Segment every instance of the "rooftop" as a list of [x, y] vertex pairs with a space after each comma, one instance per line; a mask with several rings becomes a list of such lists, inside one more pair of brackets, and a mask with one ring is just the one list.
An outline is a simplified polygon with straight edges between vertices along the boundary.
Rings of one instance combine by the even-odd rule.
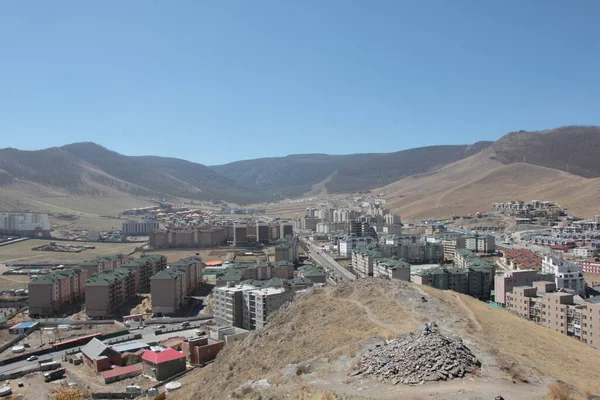
[[185, 355], [171, 348], [167, 348], [159, 352], [154, 351], [150, 350], [146, 350], [142, 356], [142, 360], [155, 364], [158, 364], [175, 360], [180, 359], [185, 359], [186, 357]]

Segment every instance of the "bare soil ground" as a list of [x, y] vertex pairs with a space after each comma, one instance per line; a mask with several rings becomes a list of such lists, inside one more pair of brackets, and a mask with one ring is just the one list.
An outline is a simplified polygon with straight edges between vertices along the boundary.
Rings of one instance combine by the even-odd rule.
[[[266, 330], [254, 332], [241, 343], [227, 347], [213, 364], [183, 378], [181, 382], [192, 387], [190, 391], [177, 394], [176, 398], [211, 399], [223, 398], [248, 380], [266, 379], [272, 384], [265, 392], [275, 398], [283, 398], [398, 399], [492, 399], [499, 395], [516, 400], [543, 399], [548, 392], [548, 385], [560, 379], [581, 396], [590, 393], [600, 393], [600, 372], [597, 367], [600, 352], [580, 342], [538, 326], [503, 310], [497, 309], [470, 297], [403, 282], [374, 279], [362, 279], [332, 288], [313, 290], [314, 295], [302, 295], [293, 303], [275, 314]], [[478, 373], [463, 379], [415, 386], [383, 384], [368, 378], [350, 378], [350, 374], [356, 367], [361, 351], [387, 338], [422, 329], [424, 322], [436, 322], [442, 334], [461, 337], [481, 361], [482, 367]], [[251, 390], [247, 398], [261, 394]]]
[[106, 243], [70, 241], [61, 241], [60, 243], [64, 245], [86, 245], [95, 246], [95, 249], [86, 250], [79, 253], [74, 253], [43, 251], [35, 251], [30, 249], [51, 243], [53, 240], [33, 239], [25, 241], [0, 247], [0, 264], [17, 263], [63, 263], [67, 264], [76, 263], [102, 256], [112, 255], [120, 253], [125, 254], [129, 253], [139, 246], [139, 244], [127, 243]]
[[193, 255], [199, 254], [203, 261], [232, 260], [234, 255], [234, 251], [227, 249], [195, 249], [192, 248], [188, 249], [162, 249], [149, 251], [148, 253], [159, 254], [166, 256], [168, 262], [173, 262]]
[[10, 290], [17, 289], [27, 289], [27, 285], [30, 280], [28, 275], [0, 275], [0, 291]]

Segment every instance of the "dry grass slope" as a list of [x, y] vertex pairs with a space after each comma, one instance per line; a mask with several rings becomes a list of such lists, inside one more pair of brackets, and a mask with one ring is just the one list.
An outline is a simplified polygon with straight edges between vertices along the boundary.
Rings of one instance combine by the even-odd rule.
[[394, 183], [384, 188], [389, 191], [387, 207], [405, 216], [417, 218], [447, 217], [453, 214], [462, 215], [479, 211], [489, 211], [492, 203], [502, 201], [518, 199], [528, 200], [537, 199], [547, 199], [556, 201], [576, 215], [590, 216], [600, 211], [600, 207], [593, 200], [600, 196], [600, 178], [584, 178], [561, 171], [528, 164], [519, 163], [504, 165], [492, 159], [493, 153], [491, 149], [487, 149], [471, 157], [445, 167], [432, 174], [421, 176], [413, 176]]

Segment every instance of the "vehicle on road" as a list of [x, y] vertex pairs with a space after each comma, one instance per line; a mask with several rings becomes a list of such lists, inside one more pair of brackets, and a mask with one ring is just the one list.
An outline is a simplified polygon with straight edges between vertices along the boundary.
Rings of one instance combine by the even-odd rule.
[[29, 357], [25, 360], [28, 361], [34, 361], [38, 359], [38, 357], [34, 355], [33, 355]]
[[49, 382], [55, 379], [61, 378], [64, 376], [65, 372], [65, 368], [60, 368], [58, 369], [44, 374], [44, 378], [45, 382]]
[[157, 329], [165, 329], [166, 327], [166, 325], [162, 324], [163, 325], [159, 325]]
[[187, 321], [183, 321], [185, 322], [181, 323], [181, 327], [189, 327], [190, 325], [191, 324]]

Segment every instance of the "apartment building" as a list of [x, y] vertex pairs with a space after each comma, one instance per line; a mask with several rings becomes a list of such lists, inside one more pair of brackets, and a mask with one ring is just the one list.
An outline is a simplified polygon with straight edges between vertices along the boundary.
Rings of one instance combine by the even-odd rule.
[[494, 301], [499, 304], [504, 305], [506, 304], [506, 294], [512, 292], [515, 287], [521, 287], [523, 286], [532, 287], [534, 282], [543, 281], [554, 281], [554, 275], [542, 273], [535, 270], [514, 270], [506, 272], [502, 275], [496, 275], [494, 279], [495, 281], [494, 289], [495, 293], [495, 297]]
[[440, 242], [441, 242], [443, 248], [444, 260], [453, 260], [454, 258], [455, 251], [459, 249], [466, 249], [466, 236], [462, 235], [447, 235], [442, 238]]
[[270, 229], [269, 224], [265, 223], [257, 223], [256, 226], [256, 240], [261, 243], [266, 244], [270, 243]]
[[494, 268], [488, 264], [482, 263], [480, 264], [471, 266], [467, 268], [436, 268], [424, 270], [418, 272], [412, 276], [413, 280], [416, 284], [431, 286], [443, 290], [451, 290], [485, 300], [490, 298], [493, 284]]
[[49, 221], [48, 214], [38, 213], [0, 213], [0, 232], [11, 234], [31, 234], [36, 237], [50, 237], [51, 225]]
[[[298, 269], [298, 277], [303, 278], [310, 280], [313, 284], [315, 283], [326, 284], [326, 274], [323, 268], [310, 264], [308, 264], [303, 266]], [[295, 283], [302, 283], [299, 281]]]
[[283, 261], [287, 261], [293, 263], [297, 262], [298, 258], [298, 239], [288, 236], [286, 240], [282, 243], [278, 244], [275, 248], [275, 262]]
[[574, 249], [573, 250], [573, 254], [575, 257], [586, 258], [593, 258], [598, 256], [598, 248], [588, 247], [579, 247]]
[[213, 289], [214, 301], [214, 317], [219, 321], [226, 324], [246, 329], [259, 329], [265, 326], [268, 320], [268, 315], [277, 310], [284, 304], [291, 300], [291, 293], [284, 288], [276, 288], [272, 287], [258, 288], [254, 285], [242, 284], [234, 286], [230, 285]]
[[477, 234], [473, 235], [468, 235], [465, 240], [465, 248], [474, 252], [479, 253], [493, 253], [496, 249], [495, 244], [495, 240], [494, 236], [487, 234]]
[[[280, 222], [279, 226], [280, 230], [280, 239], [285, 239], [289, 237], [293, 237], [293, 224], [288, 222]], [[316, 229], [316, 225], [315, 223], [315, 227]]]
[[583, 267], [580, 265], [573, 262], [555, 257], [547, 256], [542, 260], [542, 272], [548, 274], [554, 274], [556, 285], [558, 289], [566, 289], [571, 290], [576, 294], [585, 297], [585, 280], [583, 276]]
[[582, 266], [582, 269], [584, 273], [600, 275], [600, 262], [598, 261], [592, 261], [586, 260], [588, 261], [579, 261], [578, 264]]
[[228, 268], [217, 276], [216, 281], [216, 286], [225, 286], [228, 282], [235, 284], [245, 280], [268, 280], [273, 278], [286, 279], [292, 279], [294, 276], [294, 264], [287, 261], [278, 261], [274, 263], [266, 263], [262, 262], [258, 263], [239, 263], [229, 264]]
[[411, 264], [434, 264], [442, 262], [444, 259], [443, 247], [441, 243], [431, 243], [427, 242], [422, 244], [404, 245], [398, 245], [396, 254], [399, 258], [404, 260]]
[[506, 265], [513, 269], [541, 269], [542, 259], [530, 250], [526, 249], [512, 249], [508, 248], [502, 250], [502, 262]]
[[268, 321], [269, 315], [291, 300], [291, 295], [289, 291], [284, 288], [279, 288], [268, 287], [264, 288], [256, 288], [252, 290], [247, 290], [243, 292], [243, 328], [249, 330], [260, 329], [265, 327]]
[[512, 292], [506, 293], [506, 308], [531, 321], [560, 333], [571, 336], [583, 341], [593, 347], [600, 348], [600, 304], [587, 303], [571, 293], [557, 292], [557, 287], [555, 282], [539, 281], [530, 286], [515, 287]]
[[156, 273], [165, 269], [167, 265], [167, 261], [166, 257], [158, 254], [145, 254], [136, 259], [129, 259], [120, 266], [124, 268], [136, 271], [136, 292], [147, 292], [150, 288], [150, 279]]
[[353, 250], [363, 247], [367, 246], [373, 243], [376, 243], [376, 239], [369, 237], [357, 237], [349, 236], [345, 238], [338, 241], [338, 251], [340, 255], [346, 257], [351, 255]]
[[154, 230], [149, 233], [149, 246], [154, 249], [173, 248], [187, 248], [191, 247], [198, 248], [211, 247], [225, 245], [233, 236], [233, 230], [231, 226], [212, 226], [200, 228], [182, 228], [162, 230]]
[[123, 264], [129, 260], [129, 258], [121, 253], [116, 255], [100, 257], [91, 260], [85, 261], [79, 264], [79, 268], [86, 270], [88, 277], [90, 277], [96, 274], [101, 274], [108, 271], [120, 268]]
[[126, 236], [142, 236], [149, 235], [150, 232], [154, 230], [159, 229], [160, 225], [158, 221], [154, 220], [128, 220], [122, 222], [122, 234]]
[[188, 257], [171, 264], [165, 269], [154, 274], [150, 279], [151, 285], [151, 304], [153, 313], [160, 315], [165, 315], [176, 314], [187, 303], [186, 297], [192, 295], [194, 291], [202, 285], [203, 281], [203, 272], [204, 264], [200, 257]]
[[245, 246], [247, 243], [247, 224], [237, 223], [233, 225], [233, 245], [236, 246]]
[[123, 268], [112, 270], [93, 276], [85, 283], [86, 303], [86, 313], [89, 317], [96, 318], [102, 318], [113, 317], [119, 314], [119, 310], [123, 305], [136, 296], [136, 292], [135, 288], [136, 282], [136, 271]]
[[373, 276], [378, 277], [384, 277], [390, 279], [397, 279], [406, 281], [410, 281], [410, 264], [403, 260], [400, 260], [396, 258], [378, 258], [374, 260], [373, 267]]
[[442, 224], [428, 224], [425, 229], [425, 233], [428, 235], [432, 235], [438, 233], [443, 233], [447, 231], [447, 228]]
[[74, 303], [83, 299], [85, 294], [85, 283], [87, 279], [87, 271], [76, 267], [51, 274], [45, 275], [40, 275], [31, 281], [28, 286], [29, 292], [29, 312], [31, 316], [45, 316], [54, 314], [66, 305]]

